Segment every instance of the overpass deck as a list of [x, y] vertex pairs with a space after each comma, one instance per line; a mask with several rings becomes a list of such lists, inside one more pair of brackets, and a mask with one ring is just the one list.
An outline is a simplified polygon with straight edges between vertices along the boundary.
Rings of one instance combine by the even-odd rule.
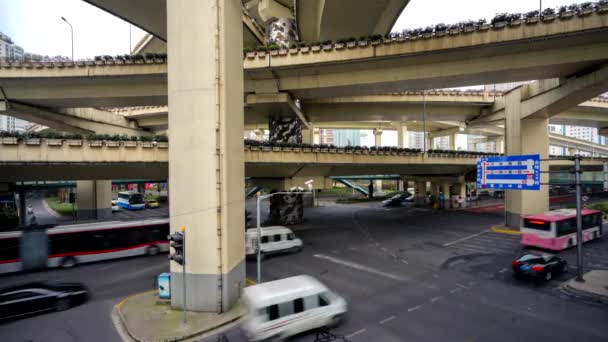
[[[141, 142], [130, 144], [111, 142], [101, 143], [98, 147], [96, 142], [86, 142], [76, 145], [67, 142], [53, 145], [44, 140], [32, 145], [22, 142], [15, 144], [0, 144], [0, 181], [72, 180], [85, 179], [166, 179], [168, 175], [168, 145], [148, 145]], [[437, 176], [446, 175], [461, 175], [474, 169], [479, 155], [469, 154], [373, 151], [354, 151], [289, 147], [267, 148], [244, 146], [245, 173], [246, 177], [269, 177], [346, 176], [353, 175], [388, 174]], [[551, 161], [552, 167], [568, 168], [573, 164], [569, 161]], [[601, 167], [604, 161], [585, 161], [585, 165]]]

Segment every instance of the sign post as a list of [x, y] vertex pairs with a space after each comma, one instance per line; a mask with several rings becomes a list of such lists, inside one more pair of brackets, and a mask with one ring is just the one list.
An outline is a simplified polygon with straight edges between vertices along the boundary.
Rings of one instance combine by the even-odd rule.
[[516, 156], [492, 157], [486, 157], [478, 159], [477, 164], [477, 188], [493, 189], [498, 190], [540, 190], [540, 155], [518, 155]]

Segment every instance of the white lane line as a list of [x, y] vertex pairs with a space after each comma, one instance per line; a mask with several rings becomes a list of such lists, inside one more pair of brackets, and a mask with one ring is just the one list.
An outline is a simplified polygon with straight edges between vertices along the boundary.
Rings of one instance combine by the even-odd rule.
[[360, 334], [364, 333], [367, 330], [365, 329], [362, 329], [358, 330], [350, 334], [345, 336], [347, 338], [351, 338]]
[[419, 305], [415, 306], [410, 308], [409, 307], [407, 311], [409, 312], [413, 312], [413, 311], [417, 310], [422, 307], [422, 305]]
[[437, 297], [435, 297], [431, 299], [431, 302], [435, 302], [441, 299], [441, 297], [439, 296]]
[[457, 292], [461, 290], [461, 288], [456, 288], [450, 291], [451, 295], [452, 294]]
[[110, 264], [96, 269], [98, 270], [96, 271], [102, 271], [107, 270], [119, 264], [117, 263], [112, 263], [114, 264]]
[[486, 233], [490, 231], [488, 230], [484, 230], [484, 231], [474, 234], [458, 239], [444, 244], [441, 246], [445, 247], [473, 238]]
[[393, 315], [393, 316], [388, 317], [380, 321], [379, 324], [384, 324], [393, 320], [397, 317]]
[[464, 285], [457, 283], [455, 285], [465, 289], [468, 289], [468, 287]]
[[391, 279], [401, 281], [407, 281], [408, 278], [385, 272], [369, 267], [359, 264], [345, 260], [322, 254], [315, 254], [314, 257], [326, 260], [338, 264], [358, 270], [378, 275]]
[[499, 272], [499, 273], [503, 273], [509, 270], [506, 268], [502, 268]]

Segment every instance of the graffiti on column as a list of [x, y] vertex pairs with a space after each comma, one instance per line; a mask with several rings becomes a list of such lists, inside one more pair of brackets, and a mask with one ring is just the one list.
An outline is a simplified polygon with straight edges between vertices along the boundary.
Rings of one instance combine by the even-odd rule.
[[302, 144], [302, 129], [300, 121], [296, 118], [291, 118], [273, 119], [271, 118], [269, 122], [269, 141], [274, 143], [278, 142], [291, 143]]
[[289, 48], [291, 44], [299, 41], [299, 38], [296, 25], [295, 20], [287, 18], [280, 18], [269, 22], [266, 29], [267, 37], [266, 37], [269, 44], [274, 44], [278, 45], [283, 48]]
[[272, 196], [270, 200], [270, 208], [268, 224], [283, 225], [289, 225], [298, 224], [303, 222], [304, 207], [303, 202], [303, 189], [292, 190], [292, 194], [287, 194]]

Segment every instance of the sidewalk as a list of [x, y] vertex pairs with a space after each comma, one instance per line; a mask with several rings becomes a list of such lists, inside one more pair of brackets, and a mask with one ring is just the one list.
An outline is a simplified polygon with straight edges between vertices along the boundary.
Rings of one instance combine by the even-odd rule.
[[188, 312], [186, 325], [183, 321], [183, 311], [171, 309], [169, 302], [158, 299], [154, 290], [127, 297], [115, 306], [113, 314], [118, 316], [114, 323], [119, 333], [126, 332], [132, 341], [183, 341], [209, 333], [238, 320], [244, 313], [244, 308], [239, 302], [228, 312], [222, 314], [195, 312]]
[[585, 273], [583, 277], [586, 282], [577, 282], [574, 278], [562, 284], [562, 287], [565, 291], [577, 296], [603, 303], [608, 304], [608, 271], [602, 270], [594, 270]]

